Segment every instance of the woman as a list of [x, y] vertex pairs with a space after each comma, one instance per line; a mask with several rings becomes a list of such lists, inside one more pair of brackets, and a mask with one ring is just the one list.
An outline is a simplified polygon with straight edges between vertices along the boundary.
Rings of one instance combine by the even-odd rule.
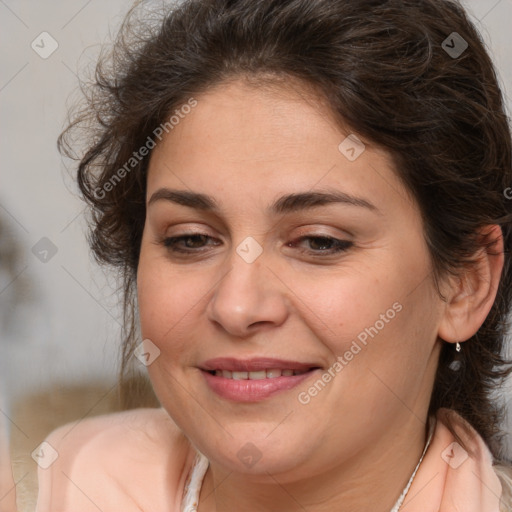
[[108, 65], [99, 66], [88, 104], [60, 139], [61, 150], [70, 152], [71, 135], [84, 126], [92, 136], [78, 167], [78, 185], [92, 209], [91, 247], [99, 261], [118, 266], [123, 277], [127, 328], [123, 372], [133, 363], [145, 365], [162, 408], [133, 410], [85, 420], [53, 432], [46, 440], [59, 456], [47, 469], [41, 469], [38, 512], [103, 510], [294, 511], [492, 512], [511, 510], [510, 467], [499, 435], [503, 407], [490, 395], [511, 369], [502, 356], [512, 295], [512, 270], [510, 263], [512, 204], [504, 192], [512, 182], [510, 131], [492, 64], [476, 31], [459, 4], [453, 1], [333, 0], [187, 0], [166, 14], [160, 23], [142, 23], [130, 13]]

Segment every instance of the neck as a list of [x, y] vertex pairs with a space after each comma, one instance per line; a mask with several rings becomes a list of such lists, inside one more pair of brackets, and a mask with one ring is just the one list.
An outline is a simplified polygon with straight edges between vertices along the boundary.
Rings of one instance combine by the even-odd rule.
[[227, 472], [211, 462], [201, 489], [198, 512], [233, 512], [241, 510], [249, 512], [265, 512], [269, 510], [286, 510], [290, 512], [302, 512], [306, 509], [312, 512], [325, 512], [335, 510], [342, 512], [356, 512], [370, 510], [377, 512], [389, 512], [404, 489], [422, 454], [426, 443], [428, 426], [421, 423], [415, 415], [408, 415], [408, 422], [399, 429], [388, 429], [388, 434], [369, 446], [352, 458], [323, 473], [317, 474], [306, 480], [294, 480], [292, 475], [279, 474], [251, 475]]

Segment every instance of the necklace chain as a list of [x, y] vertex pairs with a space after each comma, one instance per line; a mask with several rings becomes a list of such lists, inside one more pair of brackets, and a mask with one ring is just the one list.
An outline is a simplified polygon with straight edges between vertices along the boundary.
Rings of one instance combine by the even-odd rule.
[[422, 462], [427, 450], [429, 446], [433, 435], [433, 429], [431, 423], [429, 430], [430, 430], [428, 439], [425, 446], [422, 454], [417, 465], [414, 470], [407, 484], [398, 500], [393, 507], [390, 512], [399, 512], [403, 504], [411, 486], [413, 482], [417, 472]]

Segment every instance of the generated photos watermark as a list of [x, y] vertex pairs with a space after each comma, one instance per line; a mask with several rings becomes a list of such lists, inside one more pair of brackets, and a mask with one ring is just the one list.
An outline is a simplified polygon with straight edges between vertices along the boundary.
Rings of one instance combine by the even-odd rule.
[[160, 124], [152, 133], [152, 135], [148, 136], [145, 143], [136, 151], [133, 152], [131, 157], [126, 161], [124, 165], [117, 170], [101, 187], [97, 187], [94, 191], [94, 195], [96, 199], [104, 199], [107, 193], [112, 191], [119, 182], [127, 176], [150, 152], [156, 145], [155, 139], [162, 140], [164, 133], [168, 133], [184, 119], [192, 110], [198, 104], [197, 100], [193, 98], [189, 98], [187, 102], [181, 105], [165, 122]]
[[380, 314], [379, 319], [371, 326], [366, 328], [357, 335], [356, 339], [352, 341], [350, 348], [345, 351], [343, 355], [338, 356], [335, 362], [306, 390], [299, 393], [298, 400], [301, 404], [305, 405], [309, 404], [312, 398], [318, 395], [335, 376], [341, 372], [368, 343], [369, 337], [373, 339], [386, 325], [390, 323], [403, 308], [402, 303], [396, 302], [384, 313]]

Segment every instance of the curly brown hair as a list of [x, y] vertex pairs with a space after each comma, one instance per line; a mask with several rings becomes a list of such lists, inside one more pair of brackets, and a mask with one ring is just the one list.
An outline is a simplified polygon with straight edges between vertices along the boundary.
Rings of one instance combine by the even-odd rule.
[[512, 370], [504, 355], [512, 293], [512, 271], [510, 253], [512, 242], [512, 202], [505, 192], [512, 185], [511, 134], [495, 69], [478, 32], [459, 3], [453, 0], [236, 0], [186, 0], [171, 8], [140, 15], [139, 5], [130, 10], [110, 51], [101, 57], [92, 83], [85, 88], [87, 104], [73, 113], [69, 125], [58, 140], [61, 152], [73, 157], [74, 142], [85, 140], [87, 145], [78, 162], [78, 182], [81, 193], [91, 207], [90, 245], [98, 261], [118, 267], [122, 279], [126, 330], [120, 377], [127, 375], [137, 336], [137, 316], [135, 284], [145, 213], [146, 174], [151, 150], [141, 159], [136, 152], [154, 138], [156, 128], [189, 99], [215, 86], [240, 77], [255, 81], [292, 78], [315, 88], [344, 126], [385, 149], [393, 156], [397, 174], [419, 204], [436, 284], [442, 276], [455, 275], [470, 264], [483, 244], [480, 228], [495, 223], [502, 227], [505, 261], [497, 296], [488, 317], [478, 331], [464, 347], [462, 368], [454, 372], [450, 367], [454, 357], [453, 344], [443, 343], [430, 405], [430, 414], [444, 407], [457, 411], [480, 433], [497, 459], [504, 460], [500, 425], [505, 409], [492, 394]]

